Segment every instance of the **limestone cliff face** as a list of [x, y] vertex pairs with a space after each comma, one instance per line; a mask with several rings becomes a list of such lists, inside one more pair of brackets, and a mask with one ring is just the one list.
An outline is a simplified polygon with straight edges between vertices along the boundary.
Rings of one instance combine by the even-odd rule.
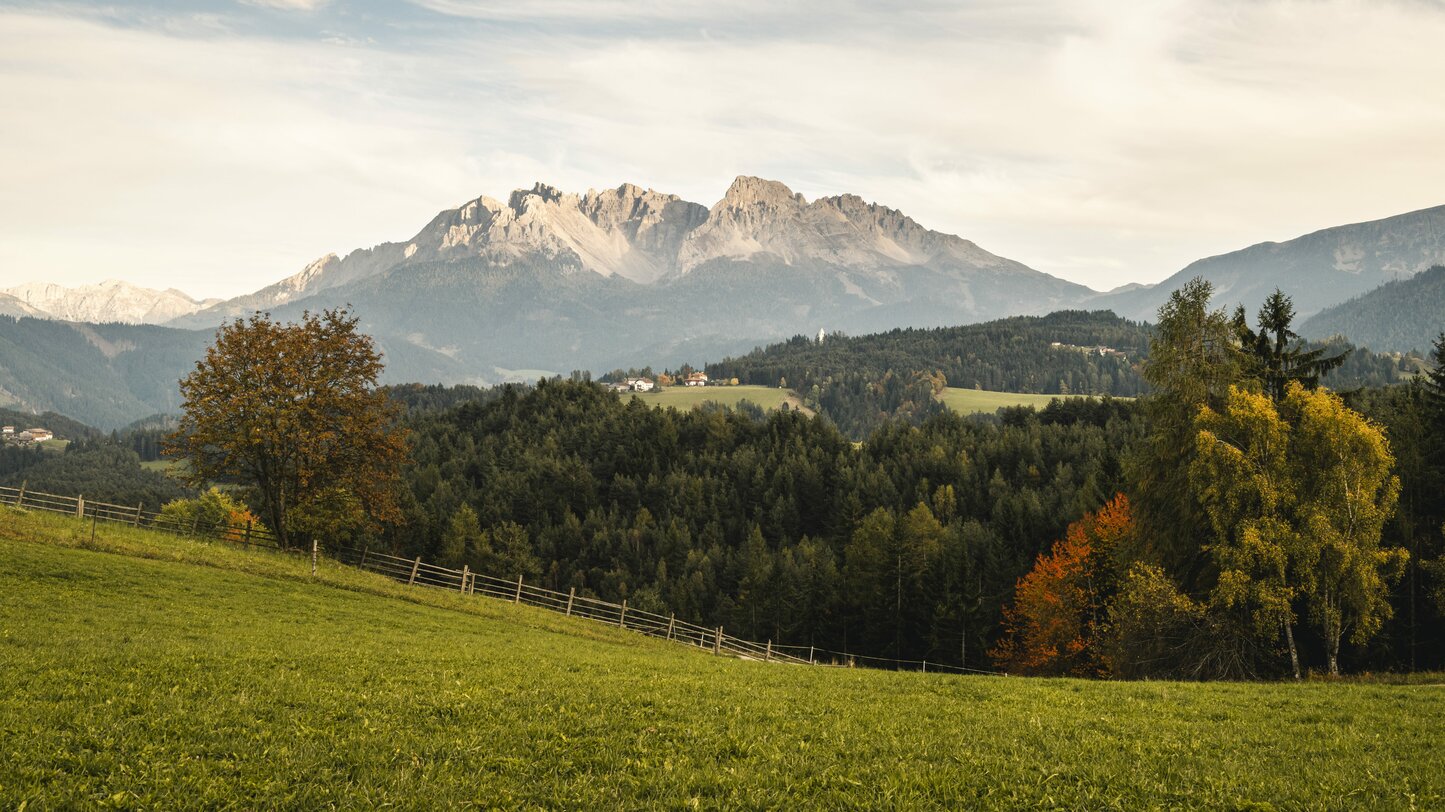
[[716, 258], [747, 259], [759, 254], [770, 254], [789, 264], [812, 261], [884, 277], [889, 269], [904, 266], [928, 266], [958, 270], [988, 269], [1030, 272], [1025, 266], [992, 254], [959, 237], [929, 230], [895, 209], [868, 202], [853, 194], [822, 198], [810, 203], [781, 183], [752, 177], [738, 177], [724, 197], [709, 212], [707, 220], [688, 237], [678, 258], [678, 271], [684, 272]]

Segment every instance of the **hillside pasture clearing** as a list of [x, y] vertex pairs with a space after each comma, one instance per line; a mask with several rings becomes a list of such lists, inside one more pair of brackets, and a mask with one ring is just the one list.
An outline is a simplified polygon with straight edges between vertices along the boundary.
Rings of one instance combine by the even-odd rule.
[[715, 402], [725, 406], [735, 407], [744, 400], [749, 401], [768, 411], [778, 410], [785, 403], [791, 408], [797, 408], [801, 405], [794, 393], [786, 389], [752, 385], [733, 386], [674, 386], [645, 393], [630, 393], [632, 397], [650, 405], [659, 407], [672, 406], [681, 410], [696, 408], [707, 402]]
[[937, 397], [950, 409], [961, 414], [991, 414], [1004, 407], [1026, 406], [1042, 409], [1055, 399], [1089, 397], [1085, 395], [1038, 394], [1000, 392], [948, 387]]

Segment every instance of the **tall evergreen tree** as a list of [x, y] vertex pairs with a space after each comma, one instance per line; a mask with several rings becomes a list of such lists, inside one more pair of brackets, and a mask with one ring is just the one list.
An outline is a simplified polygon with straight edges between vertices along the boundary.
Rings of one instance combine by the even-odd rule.
[[1239, 306], [1234, 315], [1234, 325], [1239, 334], [1241, 344], [1247, 353], [1246, 368], [1251, 375], [1259, 379], [1266, 393], [1276, 404], [1284, 400], [1289, 382], [1298, 382], [1308, 389], [1315, 389], [1323, 376], [1342, 365], [1350, 354], [1349, 350], [1333, 356], [1326, 356], [1327, 347], [1306, 350], [1300, 342], [1300, 336], [1291, 329], [1295, 313], [1292, 300], [1277, 288], [1265, 301], [1258, 313], [1259, 328], [1257, 332], [1249, 327], [1243, 307]]

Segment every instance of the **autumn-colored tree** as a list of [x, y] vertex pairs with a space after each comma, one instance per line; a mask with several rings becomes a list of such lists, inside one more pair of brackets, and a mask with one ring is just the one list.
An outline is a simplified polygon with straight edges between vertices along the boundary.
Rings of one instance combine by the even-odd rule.
[[1121, 493], [1099, 510], [1069, 525], [1064, 535], [1047, 554], [1040, 554], [1033, 568], [1017, 583], [1013, 605], [1004, 608], [1003, 636], [991, 655], [996, 663], [1014, 673], [1092, 675], [1100, 671], [1100, 658], [1095, 644], [1104, 619], [1104, 606], [1115, 580], [1114, 553], [1133, 528], [1128, 499]]
[[1394, 460], [1383, 433], [1331, 393], [1307, 391], [1297, 383], [1289, 384], [1281, 410], [1294, 426], [1292, 447], [1297, 494], [1293, 518], [1307, 543], [1301, 546], [1302, 559], [1298, 565], [1310, 618], [1325, 641], [1328, 670], [1337, 675], [1341, 639], [1347, 631], [1353, 644], [1368, 642], [1392, 614], [1387, 585], [1401, 576], [1409, 556], [1402, 548], [1380, 548], [1384, 527], [1395, 509], [1400, 490], [1399, 480], [1392, 472]]
[[1196, 494], [1210, 519], [1214, 534], [1208, 549], [1219, 573], [1208, 602], [1211, 613], [1247, 615], [1259, 637], [1272, 640], [1282, 631], [1295, 677], [1302, 676], [1294, 632], [1296, 603], [1302, 600], [1325, 642], [1330, 673], [1338, 673], [1339, 643], [1347, 628], [1356, 644], [1368, 640], [1390, 615], [1386, 586], [1404, 564], [1405, 551], [1379, 548], [1383, 526], [1395, 507], [1399, 485], [1392, 473], [1393, 457], [1381, 432], [1331, 393], [1306, 389], [1299, 381], [1290, 381], [1278, 409], [1268, 396], [1233, 388], [1219, 412], [1205, 407], [1197, 419], [1197, 454], [1189, 472]]
[[345, 310], [329, 310], [319, 314], [304, 313], [299, 323], [280, 323], [261, 313], [222, 326], [203, 360], [180, 383], [184, 412], [178, 430], [166, 440], [167, 454], [187, 461], [186, 476], [193, 484], [234, 483], [248, 487], [251, 499], [286, 548], [298, 539], [368, 528], [401, 519], [395, 491], [407, 452], [405, 433], [397, 426], [399, 411], [375, 386], [383, 363], [370, 338], [356, 331], [357, 319]]

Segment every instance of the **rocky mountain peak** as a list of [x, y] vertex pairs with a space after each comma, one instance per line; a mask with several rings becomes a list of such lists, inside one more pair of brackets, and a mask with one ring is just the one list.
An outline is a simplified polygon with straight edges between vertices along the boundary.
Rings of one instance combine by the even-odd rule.
[[783, 183], [752, 176], [738, 176], [732, 183], [722, 199], [714, 208], [755, 206], [759, 204], [780, 208], [799, 208], [808, 205], [802, 193], [795, 193]]

